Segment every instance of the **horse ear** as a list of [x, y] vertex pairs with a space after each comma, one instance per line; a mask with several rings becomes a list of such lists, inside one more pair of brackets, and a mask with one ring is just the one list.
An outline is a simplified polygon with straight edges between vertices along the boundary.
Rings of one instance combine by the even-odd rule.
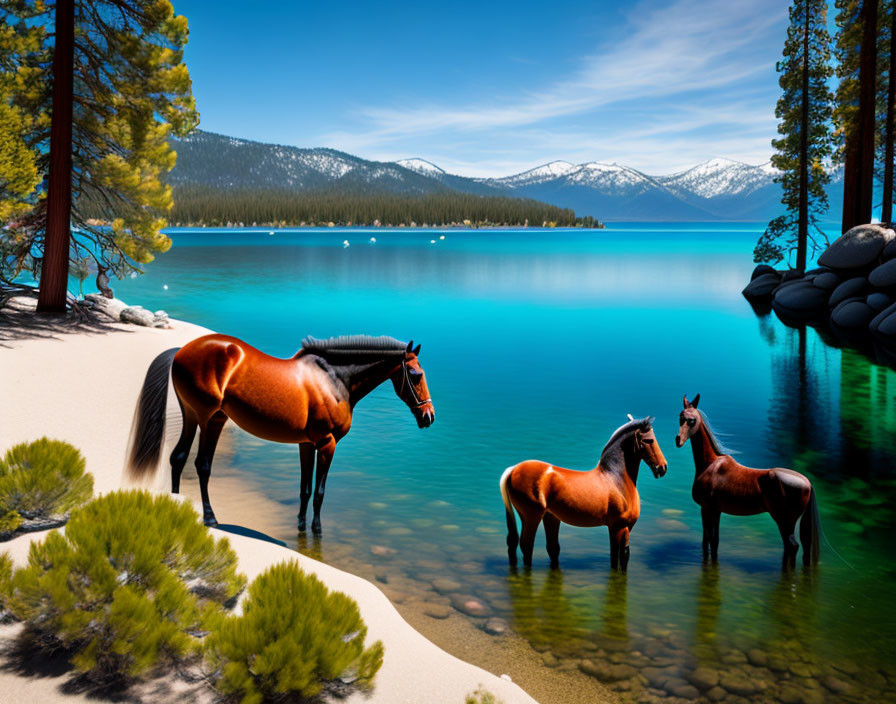
[[419, 356], [421, 346], [419, 343], [416, 347], [415, 349], [414, 347], [413, 353], [415, 356]]
[[692, 402], [692, 406], [696, 409], [698, 405], [700, 400], [700, 394], [698, 393], [694, 398]]
[[407, 344], [406, 351], [407, 353], [411, 353], [412, 352], [413, 344], [413, 340], [412, 340]]
[[685, 395], [683, 397], [683, 405], [684, 409], [687, 409], [689, 406], [690, 405], [685, 393]]

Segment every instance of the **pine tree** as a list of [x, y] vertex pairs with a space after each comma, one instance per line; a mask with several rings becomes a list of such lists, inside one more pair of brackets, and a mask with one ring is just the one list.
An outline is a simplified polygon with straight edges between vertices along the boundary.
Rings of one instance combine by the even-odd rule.
[[[163, 180], [177, 157], [169, 143], [170, 135], [186, 135], [198, 122], [189, 74], [183, 62], [183, 48], [189, 36], [185, 17], [175, 15], [169, 0], [0, 0], [0, 14], [7, 28], [23, 24], [44, 29], [37, 61], [24, 51], [7, 58], [10, 64], [26, 65], [52, 79], [54, 94], [52, 112], [63, 117], [53, 129], [46, 120], [38, 122], [28, 140], [41, 156], [38, 164], [41, 175], [50, 173], [50, 163], [59, 158], [61, 177], [50, 176], [49, 193], [41, 186], [32, 202], [47, 200], [46, 208], [36, 207], [32, 219], [3, 233], [4, 251], [17, 254], [4, 260], [0, 274], [9, 279], [28, 267], [41, 271], [41, 308], [48, 311], [64, 309], [69, 260], [88, 256], [120, 277], [152, 260], [154, 253], [167, 250], [171, 241], [161, 232], [172, 203], [172, 190]], [[15, 90], [10, 103], [30, 115], [51, 111], [48, 91]], [[64, 115], [71, 109], [71, 167], [64, 163], [66, 136]], [[71, 58], [64, 57], [66, 30], [64, 20], [68, 6], [72, 12]], [[97, 227], [86, 213], [87, 209], [112, 224], [112, 228]], [[65, 89], [68, 70], [72, 79], [70, 99]], [[71, 205], [66, 205], [66, 184], [71, 186]], [[57, 31], [50, 42], [50, 28]]]
[[[40, 122], [47, 120], [44, 114], [30, 114], [13, 103], [15, 93], [40, 92], [40, 72], [34, 70], [30, 60], [40, 49], [43, 32], [40, 27], [30, 27], [23, 23], [13, 24], [2, 23], [0, 27], [0, 223], [8, 223], [32, 210], [36, 203], [34, 195], [41, 178], [38, 166], [40, 157], [35, 144], [28, 139]], [[0, 247], [0, 258], [7, 252]]]
[[879, 29], [879, 53], [878, 74], [880, 126], [877, 131], [879, 140], [878, 151], [879, 168], [875, 172], [883, 185], [881, 219], [882, 223], [892, 223], [892, 208], [894, 196], [894, 138], [896, 138], [896, 40], [896, 1], [886, 0], [880, 6]]
[[805, 271], [809, 240], [814, 250], [819, 247], [818, 240], [827, 241], [817, 222], [818, 216], [828, 207], [824, 187], [829, 179], [825, 166], [832, 148], [829, 126], [831, 118], [831, 98], [826, 85], [832, 73], [830, 66], [830, 39], [826, 27], [826, 3], [822, 0], [795, 0], [790, 9], [790, 20], [782, 60], [778, 62], [779, 82], [783, 92], [776, 106], [779, 138], [771, 142], [776, 151], [772, 158], [772, 165], [780, 172], [776, 179], [783, 187], [782, 203], [788, 212], [771, 221], [754, 249], [754, 260], [777, 262], [796, 249], [796, 269]]
[[874, 163], [876, 135], [877, 71], [878, 0], [836, 0], [838, 12], [836, 19], [838, 30], [836, 45], [838, 86], [834, 116], [839, 144], [836, 160], [844, 166], [844, 195], [842, 225], [843, 232], [857, 225], [870, 222], [874, 187]]

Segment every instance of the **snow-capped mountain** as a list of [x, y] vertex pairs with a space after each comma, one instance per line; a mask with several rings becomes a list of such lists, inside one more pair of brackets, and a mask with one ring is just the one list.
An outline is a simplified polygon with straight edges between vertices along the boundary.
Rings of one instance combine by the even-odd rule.
[[421, 174], [432, 176], [437, 176], [446, 175], [445, 171], [431, 162], [418, 158], [410, 158], [393, 162], [403, 167]]
[[[391, 162], [374, 162], [331, 149], [309, 149], [260, 143], [199, 131], [174, 143], [179, 159], [169, 179], [174, 186], [196, 184], [218, 188], [273, 189], [301, 192], [323, 190], [347, 193], [391, 193], [407, 195], [454, 191], [476, 194], [531, 198], [575, 210], [578, 216], [591, 215], [602, 220], [768, 220], [781, 213], [779, 184], [774, 183], [775, 170], [768, 163], [755, 166], [717, 157], [675, 174], [654, 176], [623, 165], [597, 162], [574, 164], [564, 161], [553, 161], [517, 174], [496, 178], [469, 178], [451, 174], [430, 161], [417, 157]], [[831, 189], [842, 188], [834, 177]], [[839, 202], [833, 192], [829, 202]]]
[[724, 195], [746, 195], [770, 184], [773, 177], [776, 172], [770, 163], [754, 166], [723, 158], [715, 158], [683, 171], [666, 176], [655, 177], [659, 183], [676, 193], [697, 195], [702, 198], [712, 198]]
[[561, 177], [577, 167], [569, 162], [561, 161], [554, 161], [516, 175], [495, 179], [481, 179], [486, 182], [490, 181], [508, 187], [512, 188], [535, 183], [539, 183]]
[[335, 188], [365, 192], [373, 190], [409, 194], [421, 194], [445, 190], [445, 186], [427, 175], [395, 163], [370, 161], [331, 149], [308, 149], [255, 142], [197, 130], [186, 138], [175, 140], [174, 147], [178, 156], [177, 163], [168, 180], [174, 185], [198, 184], [219, 188], [268, 189], [303, 191]]

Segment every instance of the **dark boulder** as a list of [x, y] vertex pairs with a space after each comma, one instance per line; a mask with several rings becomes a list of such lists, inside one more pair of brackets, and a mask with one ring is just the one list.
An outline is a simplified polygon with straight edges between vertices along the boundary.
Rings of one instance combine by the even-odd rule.
[[870, 273], [868, 278], [870, 283], [875, 286], [881, 288], [885, 288], [896, 287], [896, 259], [884, 263], [876, 268]]
[[825, 266], [837, 270], [849, 270], [862, 269], [871, 265], [878, 260], [885, 246], [893, 240], [896, 235], [893, 231], [874, 224], [855, 226], [836, 240], [828, 247], [818, 260], [819, 265]]
[[789, 269], [782, 272], [782, 282], [786, 282], [803, 278], [805, 274], [797, 269]]
[[881, 257], [883, 261], [888, 261], [892, 259], [896, 259], [896, 239], [893, 239], [887, 244], [882, 252]]
[[781, 282], [773, 292], [774, 295], [777, 295], [778, 291], [782, 290], [789, 287], [803, 285], [811, 283], [811, 279], [807, 280], [803, 278], [794, 278], [787, 280], [782, 280]]
[[849, 298], [862, 296], [868, 291], [869, 287], [867, 279], [863, 277], [855, 277], [842, 282], [833, 292], [829, 301], [829, 306], [834, 307]]
[[805, 274], [807, 276], [815, 276], [820, 274], [827, 273], [832, 271], [829, 267], [819, 267], [806, 271]]
[[896, 345], [896, 312], [892, 312], [881, 321], [877, 326], [874, 333], [877, 338], [891, 347]]
[[876, 315], [871, 321], [869, 327], [873, 334], [881, 340], [891, 344], [896, 344], [896, 302]]
[[743, 289], [742, 294], [749, 300], [759, 300], [770, 297], [775, 288], [777, 288], [780, 282], [779, 276], [775, 273], [765, 273], [754, 279]]
[[754, 280], [760, 276], [767, 274], [773, 274], [780, 278], [780, 273], [775, 270], [774, 268], [769, 265], [765, 264], [758, 264], [754, 269], [751, 276], [751, 281]]
[[883, 293], [878, 292], [867, 295], [866, 303], [877, 313], [882, 311], [893, 303], [893, 298]]
[[841, 277], [830, 271], [817, 274], [812, 280], [814, 286], [830, 292], [834, 291], [842, 281]]
[[852, 298], [841, 303], [831, 312], [831, 321], [836, 327], [846, 330], [865, 330], [872, 319], [875, 315], [875, 311], [863, 300], [858, 298]]
[[811, 281], [804, 281], [797, 284], [779, 287], [774, 294], [773, 307], [778, 314], [785, 317], [801, 319], [814, 317], [818, 311], [827, 310], [828, 300], [830, 296], [829, 292], [814, 286]]

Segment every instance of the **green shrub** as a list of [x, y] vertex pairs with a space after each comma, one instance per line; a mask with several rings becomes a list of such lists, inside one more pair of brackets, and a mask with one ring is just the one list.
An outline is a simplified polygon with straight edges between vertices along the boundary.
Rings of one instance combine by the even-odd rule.
[[225, 603], [233, 599], [245, 584], [245, 578], [236, 574], [236, 556], [225, 539], [215, 540], [190, 504], [141, 491], [109, 493], [74, 511], [63, 534], [53, 530], [43, 542], [32, 544], [27, 566], [14, 574], [7, 604], [14, 616], [26, 622], [26, 629], [40, 648], [64, 648], [70, 652], [73, 666], [98, 682], [131, 679], [198, 650], [197, 635]]
[[465, 698], [465, 704], [503, 704], [502, 700], [497, 699], [491, 692], [481, 689], [477, 689], [472, 694], [468, 694]]
[[214, 669], [213, 679], [217, 688], [228, 700], [251, 704], [291, 697], [313, 697], [325, 686], [338, 678], [363, 687], [369, 686], [382, 663], [383, 645], [379, 640], [369, 648], [363, 649], [367, 628], [362, 619], [356, 602], [344, 594], [330, 591], [314, 575], [306, 575], [295, 562], [284, 562], [268, 569], [251, 583], [241, 616], [223, 619], [207, 638], [204, 647], [208, 661]]
[[2, 615], [6, 608], [6, 601], [8, 597], [13, 571], [13, 561], [8, 553], [3, 553], [0, 557], [0, 615]]
[[76, 448], [63, 441], [42, 438], [30, 443], [21, 443], [9, 449], [0, 461], [0, 533], [10, 533], [19, 528], [25, 518], [29, 520], [48, 518], [65, 514], [89, 500], [93, 492], [93, 477], [85, 471], [85, 460]]

